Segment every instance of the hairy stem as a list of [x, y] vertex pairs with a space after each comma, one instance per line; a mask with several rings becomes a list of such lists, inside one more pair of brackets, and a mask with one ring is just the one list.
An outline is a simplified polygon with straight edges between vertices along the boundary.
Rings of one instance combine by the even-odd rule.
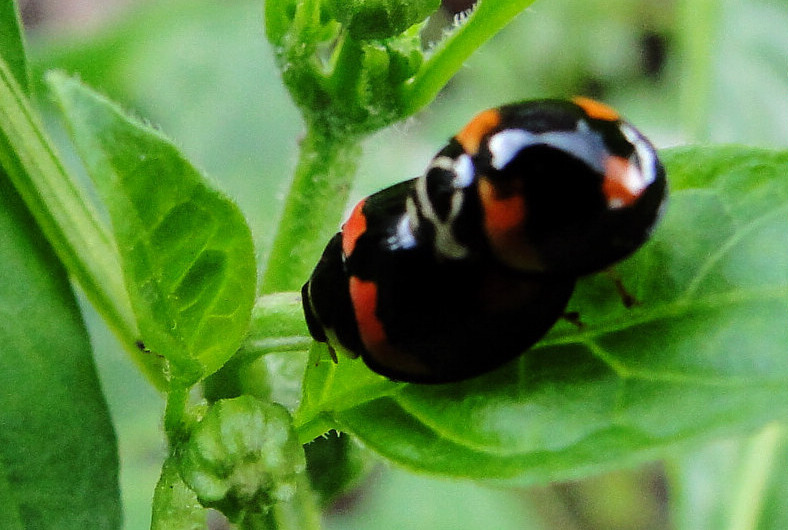
[[298, 291], [308, 277], [328, 240], [338, 229], [361, 152], [357, 137], [339, 136], [328, 132], [327, 128], [310, 126], [301, 144], [300, 158], [268, 262], [261, 286], [262, 293], [267, 294], [278, 291]]
[[476, 8], [454, 33], [438, 44], [417, 75], [402, 87], [400, 94], [403, 108], [403, 116], [411, 115], [429, 103], [461, 67], [465, 60], [485, 42], [498, 32], [523, 10], [534, 2], [534, 0], [480, 0]]

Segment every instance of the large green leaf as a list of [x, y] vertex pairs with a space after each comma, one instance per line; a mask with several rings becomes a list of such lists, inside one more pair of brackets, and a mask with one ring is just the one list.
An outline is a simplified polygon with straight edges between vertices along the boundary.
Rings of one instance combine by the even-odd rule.
[[641, 303], [630, 309], [624, 308], [609, 278], [602, 275], [582, 279], [568, 309], [580, 312], [583, 328], [560, 322], [538, 346], [500, 370], [469, 381], [448, 385], [393, 385], [373, 375], [359, 376], [359, 363], [342, 359], [336, 367], [326, 358], [307, 367], [304, 404], [295, 422], [308, 432], [310, 423], [325, 417], [357, 435], [368, 447], [410, 468], [451, 476], [530, 483], [563, 479], [656, 457], [671, 449], [721, 435], [746, 431], [776, 418], [788, 418], [788, 248], [788, 153], [733, 147], [672, 149], [663, 154], [673, 191], [666, 214], [650, 243], [617, 268], [626, 286]]
[[0, 470], [0, 526], [4, 528], [115, 528], [120, 526], [117, 449], [113, 429], [92, 361], [90, 343], [64, 271], [5, 175], [0, 171], [0, 335]]
[[[5, 172], [0, 168], [0, 312], [3, 316], [0, 326], [0, 426], [0, 527], [9, 529], [36, 528], [118, 528], [121, 518], [116, 439], [92, 361], [90, 344], [64, 270], [28, 212]], [[29, 81], [16, 1], [2, 0], [0, 4], [0, 52], [16, 82], [25, 90]], [[15, 154], [6, 151], [5, 161]]]
[[207, 184], [205, 180], [168, 140], [156, 131], [124, 115], [119, 108], [74, 80], [57, 73], [48, 79], [62, 109], [76, 145], [109, 211], [120, 253], [125, 280], [140, 330], [142, 346], [153, 355], [161, 355], [171, 362], [171, 375], [181, 383], [190, 384], [215, 371], [236, 351], [247, 330], [255, 294], [256, 272], [252, 238], [243, 217], [233, 202]]

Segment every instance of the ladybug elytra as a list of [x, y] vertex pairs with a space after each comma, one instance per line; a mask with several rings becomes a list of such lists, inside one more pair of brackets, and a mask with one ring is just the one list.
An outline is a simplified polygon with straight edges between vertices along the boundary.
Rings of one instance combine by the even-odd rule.
[[507, 105], [479, 113], [434, 157], [424, 174], [374, 193], [357, 204], [340, 231], [332, 238], [302, 292], [306, 320], [313, 338], [361, 359], [374, 371], [396, 380], [424, 383], [442, 383], [470, 378], [494, 369], [525, 351], [539, 340], [564, 313], [578, 277], [605, 269], [632, 253], [647, 240], [659, 216], [667, 191], [665, 172], [651, 143], [612, 109], [588, 98], [569, 100], [537, 100]]

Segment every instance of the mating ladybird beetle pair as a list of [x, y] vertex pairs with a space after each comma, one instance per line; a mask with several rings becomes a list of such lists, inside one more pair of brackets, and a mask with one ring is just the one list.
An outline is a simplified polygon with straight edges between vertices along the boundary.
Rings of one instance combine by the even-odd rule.
[[354, 357], [360, 356], [372, 370], [396, 380], [425, 383], [441, 383], [471, 378], [498, 367], [535, 344], [564, 313], [578, 277], [605, 269], [635, 251], [648, 238], [667, 195], [665, 172], [651, 143], [612, 109], [588, 98], [570, 100], [538, 100], [507, 105], [479, 113], [434, 157], [424, 175], [392, 186], [359, 201], [339, 233], [331, 239], [302, 293], [306, 318], [312, 337]]

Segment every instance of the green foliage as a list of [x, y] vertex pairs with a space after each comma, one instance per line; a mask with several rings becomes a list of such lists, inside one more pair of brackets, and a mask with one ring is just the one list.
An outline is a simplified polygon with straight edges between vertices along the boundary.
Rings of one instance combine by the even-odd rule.
[[[136, 323], [119, 273], [120, 269], [112, 236], [100, 220], [85, 191], [65, 169], [29, 101], [4, 61], [0, 61], [0, 162], [15, 188], [26, 204], [58, 256], [78, 282], [88, 297], [102, 312], [108, 323], [126, 342], [127, 346], [133, 345], [136, 334]], [[148, 376], [158, 385], [161, 374], [157, 367], [136, 356], [139, 363]]]
[[[640, 305], [624, 309], [609, 279], [602, 276], [582, 279], [570, 308], [581, 313], [583, 328], [561, 323], [535, 348], [499, 371], [464, 383], [429, 387], [392, 382], [369, 371], [361, 361], [331, 362], [324, 346], [310, 341], [296, 293], [340, 220], [360, 157], [360, 140], [428, 105], [473, 52], [532, 1], [485, 0], [462, 22], [448, 23], [427, 47], [421, 38], [438, 0], [388, 1], [284, 0], [266, 2], [266, 31], [284, 81], [308, 125], [277, 235], [256, 234], [259, 241], [273, 240], [256, 304], [254, 250], [247, 222], [233, 202], [211, 185], [162, 134], [121, 113], [118, 106], [61, 73], [49, 77], [49, 85], [98, 194], [98, 200], [63, 164], [27, 95], [27, 70], [14, 2], [0, 2], [0, 163], [9, 178], [0, 174], [0, 306], [9, 317], [1, 328], [0, 378], [9, 390], [0, 406], [0, 494], [4, 507], [0, 528], [30, 528], [52, 519], [59, 526], [119, 527], [120, 523], [114, 437], [89, 356], [88, 341], [65, 276], [71, 276], [151, 381], [169, 394], [165, 425], [171, 447], [154, 497], [153, 528], [204, 528], [212, 505], [243, 528], [307, 528], [316, 526], [315, 498], [305, 475], [324, 504], [368, 472], [371, 459], [347, 434], [392, 462], [422, 472], [500, 485], [542, 484], [672, 455], [721, 436], [742, 435], [777, 420], [755, 438], [673, 460], [675, 518], [680, 527], [784, 527], [784, 463], [786, 380], [784, 315], [788, 298], [787, 153], [737, 147], [685, 147], [664, 152], [673, 194], [664, 221], [648, 245], [617, 269]], [[556, 3], [544, 6], [463, 75], [480, 80], [475, 91], [449, 90], [429, 119], [445, 138], [456, 124], [488, 102], [555, 90], [543, 76], [572, 78], [559, 92], [582, 87], [576, 62], [614, 87], [613, 63], [632, 59], [635, 31], [573, 38], [584, 26], [639, 18], [635, 6]], [[161, 33], [175, 25], [166, 8], [109, 36], [98, 47], [51, 55], [53, 63], [84, 66], [83, 79], [121, 93], [124, 80], [152, 88], [152, 98], [135, 89], [134, 103], [146, 113], [173, 106], [200, 121], [181, 124], [213, 147], [255, 137], [246, 122], [225, 135], [224, 112], [207, 112], [191, 91], [195, 78], [171, 86], [167, 66], [130, 76], [119, 50], [149, 25]], [[711, 28], [721, 20], [710, 4], [685, 1], [679, 12], [694, 22], [678, 29], [690, 72], [682, 89], [688, 130], [709, 137], [712, 86]], [[283, 139], [293, 126], [276, 122], [259, 149], [264, 172], [234, 193], [268, 229], [273, 223], [275, 193]], [[393, 161], [370, 164], [370, 179], [406, 178], [403, 167], [422, 154], [384, 137]], [[386, 492], [407, 500], [410, 520], [433, 527], [429, 502], [416, 506], [423, 491], [405, 485]], [[235, 28], [234, 7], [184, 1], [181, 11], [193, 13]], [[544, 59], [541, 46], [556, 29], [543, 21], [550, 8], [560, 12], [559, 41], [571, 41], [561, 60]], [[636, 89], [627, 107], [664, 109], [664, 87]], [[714, 476], [725, 486], [710, 500], [696, 476]], [[780, 46], [753, 39], [779, 66]], [[243, 88], [244, 105], [275, 96]], [[600, 35], [618, 43], [594, 52]], [[180, 44], [167, 43], [171, 55], [181, 61]], [[522, 512], [503, 516], [518, 528]], [[391, 518], [403, 504], [386, 500]], [[512, 61], [511, 48], [533, 58]], [[760, 16], [758, 27], [781, 16]], [[333, 428], [346, 434], [320, 437]], [[206, 35], [195, 30], [201, 49]]]
[[[90, 343], [65, 270], [38, 227], [8, 175], [9, 167], [20, 175], [18, 155], [9, 145], [16, 142], [7, 119], [0, 144], [0, 251], [0, 345], [0, 479], [1, 527], [11, 529], [36, 528], [114, 528], [120, 525], [121, 514], [116, 439], [90, 353]], [[27, 68], [14, 2], [1, 2], [0, 7], [0, 63], [5, 97], [12, 91], [17, 101], [25, 98], [20, 89], [27, 87]], [[5, 106], [0, 114], [14, 111]]]
[[0, 526], [4, 528], [115, 528], [120, 520], [116, 442], [109, 415], [90, 354], [90, 343], [64, 270], [4, 174], [0, 173], [0, 312], [3, 317], [0, 326], [0, 457], [0, 502], [3, 506]]
[[409, 27], [422, 21], [439, 8], [439, 0], [422, 0], [408, 1], [386, 0], [355, 0], [351, 1], [331, 0], [325, 0], [324, 5], [326, 10], [330, 16], [344, 27], [353, 39], [383, 39], [396, 36], [404, 31]]
[[3, 0], [0, 4], [0, 50], [2, 50], [2, 56], [8, 65], [10, 70], [18, 83], [23, 90], [27, 91], [29, 82], [27, 61], [22, 37], [19, 19], [15, 2], [8, 0]]
[[[596, 276], [582, 280], [568, 308], [580, 313], [584, 326], [580, 329], [568, 323], [559, 324], [537, 347], [498, 371], [460, 384], [430, 386], [397, 384], [365, 371], [358, 362], [343, 359], [335, 366], [326, 356], [307, 366], [302, 407], [295, 421], [307, 433], [314, 418], [332, 418], [334, 426], [356, 434], [368, 447], [409, 468], [458, 477], [521, 483], [538, 483], [576, 477], [594, 470], [616, 469], [623, 462], [640, 462], [679, 446], [727, 434], [741, 433], [787, 416], [788, 409], [772, 405], [788, 397], [788, 367], [784, 353], [788, 329], [771, 324], [782, 320], [788, 303], [788, 153], [734, 147], [674, 149], [663, 154], [673, 190], [665, 218], [647, 246], [617, 268], [626, 286], [641, 303], [626, 310], [608, 277]], [[773, 249], [766, 260], [757, 249]], [[686, 226], [703, 227], [688, 233]], [[747, 337], [758, 336], [755, 346]]]
[[349, 490], [355, 485], [359, 478], [365, 476], [370, 466], [370, 461], [359, 446], [350, 435], [333, 431], [317, 438], [304, 446], [308, 476], [313, 488], [320, 499], [321, 505], [325, 507]]
[[[288, 1], [265, 3], [266, 30], [285, 84], [307, 123], [307, 134], [302, 144], [301, 155], [262, 284], [263, 293], [298, 289], [339, 221], [351, 184], [359, 154], [358, 143], [362, 137], [409, 116], [428, 103], [462, 65], [463, 60], [534, 0], [485, 0], [466, 20], [426, 53], [419, 33], [420, 27], [413, 25], [401, 34], [384, 39], [356, 38], [338, 21], [330, 18], [333, 11], [316, 0], [298, 2]], [[421, 18], [430, 4], [413, 1], [401, 3], [409, 10], [398, 14], [405, 17], [403, 26], [410, 25], [417, 12]], [[362, 14], [372, 3], [360, 2], [355, 4]], [[342, 20], [352, 19], [346, 6]]]
[[151, 521], [151, 530], [200, 530], [206, 527], [207, 519], [207, 510], [200, 503], [195, 492], [185, 484], [178, 469], [179, 462], [177, 458], [171, 457], [166, 460], [162, 468], [161, 476], [155, 490]]
[[237, 206], [220, 193], [207, 186], [204, 179], [168, 140], [152, 129], [128, 118], [114, 105], [77, 82], [60, 75], [51, 75], [49, 82], [58, 100], [76, 145], [108, 209], [112, 221], [126, 283], [140, 331], [143, 348], [170, 361], [170, 377], [182, 385], [191, 385], [220, 368], [237, 349], [247, 330], [255, 293], [255, 261], [251, 235]]
[[232, 521], [245, 524], [252, 528], [299, 528], [307, 530], [318, 527], [318, 519], [305, 474], [304, 453], [293, 432], [289, 415], [280, 405], [262, 402], [250, 396], [218, 401], [193, 430], [189, 441], [180, 450], [180, 475], [204, 506], [220, 509]]
[[309, 127], [320, 130], [322, 135], [339, 137], [368, 134], [409, 116], [428, 103], [455, 73], [470, 54], [534, 0], [484, 0], [467, 18], [465, 23], [456, 27], [425, 54], [417, 24], [438, 7], [438, 2], [422, 0], [401, 2], [361, 0], [354, 2], [307, 0], [298, 2], [288, 0], [280, 2], [265, 2], [266, 34], [273, 47], [285, 84], [301, 110]]

